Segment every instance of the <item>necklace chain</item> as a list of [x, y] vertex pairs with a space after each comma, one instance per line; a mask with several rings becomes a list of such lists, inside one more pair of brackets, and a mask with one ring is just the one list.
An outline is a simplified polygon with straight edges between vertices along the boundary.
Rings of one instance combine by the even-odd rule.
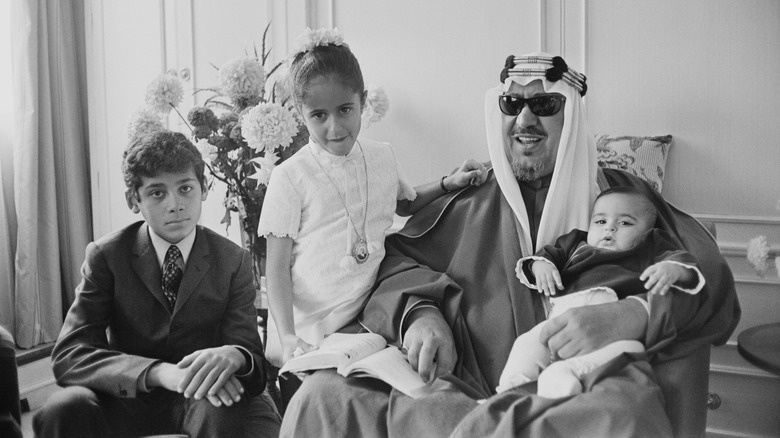
[[366, 261], [369, 255], [367, 247], [366, 220], [368, 212], [368, 182], [367, 165], [364, 151], [358, 140], [355, 141], [360, 149], [364, 167], [365, 193], [365, 205], [362, 224], [363, 235], [359, 232], [350, 214], [346, 200], [339, 190], [337, 186], [328, 172], [324, 168], [314, 154], [311, 147], [309, 150], [314, 160], [320, 169], [325, 175], [335, 190], [341, 200], [346, 212], [348, 221], [358, 237], [358, 241], [353, 246], [352, 251], [352, 255], [358, 263], [362, 263]]

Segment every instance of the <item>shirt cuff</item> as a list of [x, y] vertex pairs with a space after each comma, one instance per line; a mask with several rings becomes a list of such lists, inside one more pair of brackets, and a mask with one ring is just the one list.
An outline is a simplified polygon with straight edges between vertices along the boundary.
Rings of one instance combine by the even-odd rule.
[[625, 298], [628, 299], [632, 299], [636, 300], [642, 304], [647, 312], [648, 316], [649, 319], [650, 315], [650, 306], [647, 300], [644, 299], [638, 296], [629, 296]]
[[433, 308], [438, 310], [438, 306], [436, 305], [435, 301], [429, 300], [422, 300], [417, 302], [402, 315], [398, 332], [400, 335], [400, 342], [403, 346], [403, 339], [404, 333], [403, 328], [407, 318], [413, 311], [424, 308]]
[[515, 270], [516, 275], [522, 284], [531, 289], [535, 290], [539, 290], [535, 284], [533, 284], [527, 276], [525, 271], [524, 266], [527, 262], [531, 262], [542, 261], [550, 264], [553, 266], [555, 266], [553, 262], [548, 259], [544, 257], [538, 256], [527, 256], [518, 260]]
[[253, 373], [255, 365], [253, 355], [249, 351], [249, 350], [244, 347], [237, 345], [230, 345], [233, 347], [238, 349], [244, 357], [246, 362], [244, 366], [249, 366], [249, 371], [243, 374], [238, 373], [241, 369], [237, 370], [235, 377], [240, 378], [249, 376]]
[[693, 270], [697, 277], [697, 283], [695, 287], [691, 288], [684, 288], [676, 285], [672, 285], [672, 288], [693, 295], [698, 294], [701, 290], [705, 284], [705, 280], [703, 275], [700, 270], [696, 266], [679, 262], [672, 260], [666, 260], [662, 262], [672, 263], [687, 269]]

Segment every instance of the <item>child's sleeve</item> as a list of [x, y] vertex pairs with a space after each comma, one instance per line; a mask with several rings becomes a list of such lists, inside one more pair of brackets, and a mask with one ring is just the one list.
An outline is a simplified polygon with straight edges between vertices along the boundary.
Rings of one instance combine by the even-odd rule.
[[266, 192], [259, 222], [257, 234], [266, 237], [270, 235], [281, 237], [297, 238], [300, 225], [302, 206], [301, 197], [284, 168], [276, 168], [272, 173]]
[[393, 160], [396, 168], [396, 172], [398, 180], [398, 185], [397, 200], [407, 200], [412, 201], [417, 198], [417, 194], [413, 187], [408, 181], [397, 159], [394, 148], [388, 144], [390, 150], [392, 153]]
[[693, 255], [674, 244], [670, 236], [664, 232], [657, 230], [654, 236], [654, 263], [667, 262], [675, 264], [685, 269], [692, 270], [695, 279], [684, 284], [675, 284], [671, 286], [676, 290], [690, 294], [697, 294], [705, 286], [705, 280], [703, 275], [698, 266], [698, 261]]

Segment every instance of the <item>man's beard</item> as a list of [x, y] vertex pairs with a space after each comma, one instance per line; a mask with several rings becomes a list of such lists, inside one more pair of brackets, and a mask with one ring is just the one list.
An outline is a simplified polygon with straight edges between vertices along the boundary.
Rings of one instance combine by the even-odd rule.
[[536, 160], [532, 163], [524, 162], [516, 158], [511, 158], [510, 164], [514, 175], [517, 180], [525, 182], [529, 182], [534, 181], [542, 177], [543, 165], [542, 160]]

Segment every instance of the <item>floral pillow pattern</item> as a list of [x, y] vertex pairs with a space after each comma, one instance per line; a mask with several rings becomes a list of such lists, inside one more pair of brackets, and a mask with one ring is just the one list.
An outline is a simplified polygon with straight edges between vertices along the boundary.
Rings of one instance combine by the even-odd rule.
[[671, 135], [648, 137], [598, 135], [597, 140], [597, 153], [599, 166], [603, 167], [623, 170], [646, 180], [660, 193], [662, 191], [668, 152], [673, 139]]

